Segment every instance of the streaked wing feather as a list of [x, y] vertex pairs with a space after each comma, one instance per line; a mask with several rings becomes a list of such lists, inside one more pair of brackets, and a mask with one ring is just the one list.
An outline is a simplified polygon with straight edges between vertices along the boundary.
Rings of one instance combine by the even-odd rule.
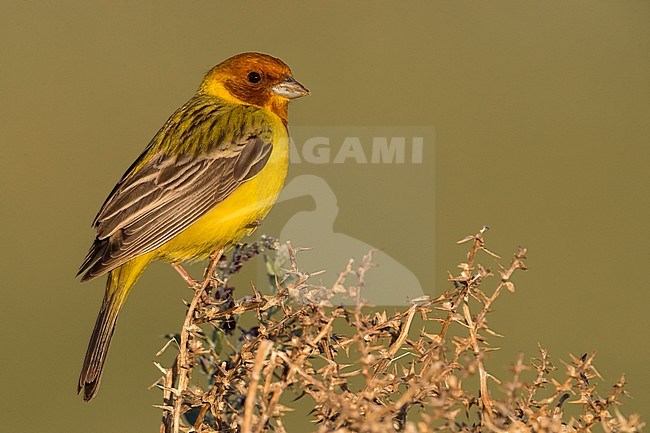
[[151, 251], [167, 242], [229, 196], [238, 186], [252, 178], [262, 170], [269, 158], [272, 148], [269, 138], [270, 134], [249, 133], [231, 143], [218, 143], [211, 152], [197, 155], [185, 154], [178, 156], [160, 155], [153, 157], [136, 172], [124, 178], [114, 189], [97, 216], [95, 223], [97, 238], [79, 273], [85, 273], [83, 279], [94, 278], [140, 255]]
[[[98, 216], [96, 226], [97, 234], [99, 239], [105, 239], [112, 235], [117, 230], [127, 226], [132, 222], [146, 216], [151, 211], [180, 196], [209, 170], [211, 161], [204, 159], [193, 161], [187, 161], [182, 164], [174, 165], [174, 157], [159, 160], [149, 166], [145, 166], [136, 176], [133, 182], [139, 183], [137, 187], [133, 188], [128, 185], [118, 190], [114, 199], [104, 207]], [[139, 182], [140, 172], [149, 181]], [[155, 177], [151, 177], [151, 173], [156, 173]]]

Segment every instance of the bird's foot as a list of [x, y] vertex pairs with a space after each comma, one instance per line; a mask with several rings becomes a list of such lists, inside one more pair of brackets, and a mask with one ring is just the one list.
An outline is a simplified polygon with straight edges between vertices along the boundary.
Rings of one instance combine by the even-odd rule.
[[210, 293], [209, 289], [207, 289], [201, 292], [201, 302], [205, 305], [210, 305], [215, 304], [214, 298], [211, 295], [210, 297]]
[[190, 288], [196, 289], [201, 285], [200, 281], [199, 281], [195, 279], [179, 264], [172, 264], [173, 268], [177, 271], [183, 280], [187, 283]]
[[[190, 288], [196, 291], [201, 289], [203, 284], [202, 282], [193, 278], [180, 264], [175, 264], [177, 265], [172, 265], [179, 274], [186, 282]], [[215, 303], [210, 294], [210, 287], [206, 287], [205, 289], [201, 291], [201, 302], [205, 305], [209, 305]]]

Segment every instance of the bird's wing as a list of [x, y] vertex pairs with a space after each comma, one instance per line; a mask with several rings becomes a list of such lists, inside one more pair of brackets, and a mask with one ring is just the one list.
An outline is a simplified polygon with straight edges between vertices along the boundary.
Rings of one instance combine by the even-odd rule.
[[160, 151], [147, 157], [145, 163], [134, 172], [133, 167], [116, 186], [102, 207], [95, 220], [97, 238], [80, 269], [79, 274], [85, 273], [82, 280], [91, 279], [115, 268], [138, 256], [151, 251], [167, 242], [225, 199], [239, 186], [259, 173], [268, 161], [272, 149], [271, 134], [268, 126], [251, 126], [250, 121], [240, 125], [230, 125], [237, 134], [216, 134], [216, 141], [204, 152], [185, 152], [173, 154]]

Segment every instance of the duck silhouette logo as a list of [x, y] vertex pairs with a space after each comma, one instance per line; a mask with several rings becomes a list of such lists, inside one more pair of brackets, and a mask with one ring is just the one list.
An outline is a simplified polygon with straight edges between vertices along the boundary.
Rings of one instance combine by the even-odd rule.
[[[362, 293], [362, 298], [369, 304], [379, 306], [392, 306], [409, 305], [409, 300], [424, 296], [418, 277], [406, 266], [382, 250], [381, 245], [371, 245], [348, 234], [334, 232], [334, 226], [339, 210], [335, 193], [323, 178], [313, 175], [301, 175], [294, 178], [286, 185], [279, 198], [277, 203], [300, 197], [311, 196], [315, 204], [315, 208], [308, 211], [299, 211], [289, 218], [281, 231], [280, 237], [282, 241], [290, 240], [294, 246], [310, 247], [310, 250], [299, 255], [299, 262], [301, 269], [308, 272], [326, 271], [310, 278], [312, 284], [328, 287], [332, 286], [341, 271], [345, 269], [349, 259], [353, 258], [357, 264], [369, 250], [374, 250], [372, 262], [375, 266], [366, 274], [366, 288]], [[349, 304], [355, 301], [345, 298], [334, 298], [335, 304]]]

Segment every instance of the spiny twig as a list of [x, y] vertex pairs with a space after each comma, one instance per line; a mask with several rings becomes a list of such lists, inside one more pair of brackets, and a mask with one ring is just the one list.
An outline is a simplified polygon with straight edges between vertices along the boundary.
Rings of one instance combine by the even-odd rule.
[[[179, 433], [181, 428], [181, 417], [184, 400], [183, 394], [187, 389], [193, 367], [193, 357], [190, 346], [193, 333], [196, 327], [194, 323], [197, 312], [200, 308], [204, 292], [213, 282], [215, 270], [224, 250], [218, 250], [211, 256], [209, 264], [204, 274], [204, 278], [200, 286], [196, 287], [192, 300], [189, 305], [180, 334], [179, 351], [174, 366], [165, 378], [165, 389], [168, 394], [166, 399], [166, 406], [170, 406], [168, 402], [173, 401], [173, 410], [165, 412], [163, 417], [161, 431], [175, 433]], [[173, 390], [170, 386], [175, 386]]]
[[[311, 275], [300, 270], [296, 255], [302, 250], [288, 244], [266, 260], [269, 288], [252, 287], [252, 295], [233, 298], [234, 289], [224, 282], [270, 242], [239, 246], [229, 260], [218, 264], [219, 280], [212, 280], [215, 290], [209, 295], [210, 282], [194, 294], [180, 338], [178, 356], [172, 369], [162, 369], [163, 409], [168, 420], [178, 416], [178, 431], [204, 433], [241, 432], [245, 433], [288, 432], [283, 419], [294, 397], [311, 400], [310, 417], [318, 433], [533, 432], [589, 432], [597, 426], [609, 433], [639, 432], [643, 424], [637, 416], [622, 416], [617, 406], [624, 395], [622, 378], [605, 397], [598, 394], [596, 382], [600, 377], [592, 364], [593, 354], [568, 361], [563, 379], [549, 376], [555, 369], [546, 351], [540, 348], [542, 358], [526, 363], [521, 355], [514, 366], [511, 381], [502, 386], [487, 370], [485, 361], [490, 350], [489, 337], [500, 335], [488, 326], [488, 318], [500, 294], [515, 290], [513, 278], [518, 270], [525, 270], [526, 250], [520, 247], [506, 268], [497, 263], [499, 280], [490, 279], [492, 272], [481, 264], [482, 254], [498, 259], [485, 245], [485, 228], [460, 242], [473, 241], [459, 274], [450, 276], [451, 288], [433, 300], [426, 297], [412, 301], [410, 307], [391, 314], [365, 306], [361, 295], [374, 287], [366, 284], [365, 275], [372, 265], [370, 252], [357, 264], [352, 259], [330, 289], [309, 284]], [[190, 371], [196, 367], [207, 376], [207, 387], [189, 387]], [[581, 405], [581, 414], [572, 417], [563, 409], [570, 403]], [[334, 296], [346, 296], [352, 306], [331, 306]]]

